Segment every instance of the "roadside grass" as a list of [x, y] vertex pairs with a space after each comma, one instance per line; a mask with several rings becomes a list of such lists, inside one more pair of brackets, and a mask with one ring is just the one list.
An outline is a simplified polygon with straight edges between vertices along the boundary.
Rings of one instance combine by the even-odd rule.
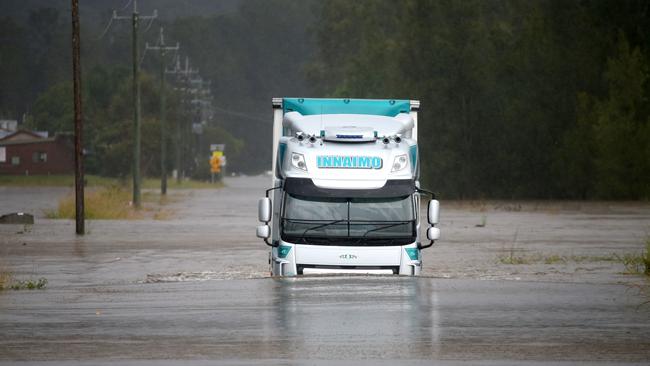
[[7, 270], [4, 266], [0, 266], [0, 291], [8, 289], [13, 277], [10, 271]]
[[[173, 217], [173, 212], [155, 207], [155, 205], [164, 205], [180, 199], [174, 195], [159, 195], [160, 179], [156, 178], [145, 178], [142, 182], [143, 191], [142, 196], [143, 206], [140, 211], [132, 207], [131, 178], [113, 178], [85, 175], [87, 188], [85, 192], [85, 219], [96, 220], [142, 219], [151, 214], [155, 220], [167, 220]], [[46, 176], [0, 176], [0, 186], [70, 187], [74, 186], [74, 177], [70, 175], [48, 175]], [[75, 201], [74, 194], [70, 193], [58, 201], [58, 208], [44, 212], [47, 218], [56, 219], [75, 219]], [[175, 179], [169, 178], [168, 183], [169, 190], [198, 189], [212, 189], [224, 187], [222, 182], [213, 183], [186, 179], [177, 183]]]
[[[132, 191], [124, 186], [120, 185], [111, 185], [103, 187], [94, 187], [85, 191], [85, 213], [86, 219], [93, 220], [136, 220], [151, 217], [155, 220], [168, 220], [174, 217], [174, 211], [161, 207], [182, 199], [183, 193], [162, 195], [158, 192], [150, 190], [142, 192], [142, 206], [140, 210], [132, 206]], [[72, 193], [67, 195], [60, 200], [56, 209], [45, 212], [46, 217], [52, 219], [75, 219], [75, 198]]]
[[622, 259], [617, 254], [613, 254], [600, 256], [585, 256], [575, 255], [563, 256], [555, 254], [547, 255], [543, 255], [538, 253], [526, 255], [515, 255], [513, 250], [506, 254], [497, 256], [497, 260], [502, 264], [516, 265], [529, 264], [539, 264], [541, 263], [549, 265], [554, 264], [579, 263], [594, 262], [619, 262], [623, 263]]
[[[17, 187], [74, 187], [74, 175], [32, 175], [28, 176], [22, 175], [0, 175], [0, 186]], [[167, 182], [170, 189], [207, 189], [220, 188], [225, 185], [221, 182], [210, 183], [210, 182], [186, 179], [177, 183], [175, 179], [170, 178]], [[86, 175], [84, 178], [88, 187], [103, 186], [112, 186], [117, 185], [130, 186], [132, 181], [130, 177], [124, 178], [118, 178], [104, 177], [93, 175]], [[160, 178], [144, 178], [142, 182], [142, 187], [146, 189], [151, 189], [160, 188]]]
[[16, 281], [11, 284], [10, 287], [13, 290], [27, 290], [44, 289], [47, 285], [48, 282], [46, 278], [40, 278], [35, 280], [31, 279], [20, 281]]
[[[27, 176], [23, 175], [0, 175], [0, 186], [11, 186], [22, 187], [26, 186], [35, 187], [74, 187], [74, 175], [31, 175]], [[86, 175], [85, 178], [87, 186], [102, 186], [118, 184], [121, 181], [117, 178], [112, 178], [90, 175]]]
[[516, 255], [514, 249], [509, 250], [507, 254], [497, 256], [498, 263], [512, 265], [538, 264], [543, 263], [548, 265], [555, 264], [580, 263], [591, 262], [608, 262], [621, 263], [625, 268], [623, 274], [640, 275], [650, 276], [650, 237], [645, 241], [645, 249], [639, 253], [628, 253], [621, 255], [614, 253], [609, 255], [595, 256], [574, 255], [564, 256], [555, 254], [547, 255], [543, 255], [538, 253], [525, 255]]
[[541, 257], [540, 255], [514, 255], [514, 251], [510, 251], [507, 255], [500, 255], [497, 257], [498, 261], [502, 264], [517, 265], [538, 263]]
[[[110, 186], [93, 189], [85, 192], [85, 219], [137, 219], [142, 217], [142, 213], [136, 210], [131, 204], [131, 191], [119, 185], [110, 185]], [[69, 194], [60, 200], [57, 209], [46, 212], [46, 217], [53, 219], [75, 219], [75, 198], [73, 194]]]
[[570, 255], [566, 256], [555, 254], [544, 255], [540, 253], [526, 254], [515, 254], [520, 250], [516, 249], [518, 234], [518, 227], [515, 232], [508, 252], [497, 256], [497, 261], [502, 264], [509, 265], [525, 265], [538, 264], [542, 263], [548, 265], [558, 264], [608, 262], [619, 263], [623, 264], [625, 268], [624, 274], [630, 274], [650, 276], [650, 236], [645, 239], [645, 250], [640, 253], [629, 253], [621, 255], [614, 253], [607, 255], [598, 255], [594, 256], [586, 255]]
[[650, 238], [647, 238], [645, 244], [645, 249], [640, 253], [629, 253], [622, 256], [617, 255], [617, 259], [624, 265], [626, 270], [623, 274], [632, 274], [637, 275], [641, 274], [646, 276], [650, 276]]
[[[209, 189], [220, 188], [224, 187], [223, 182], [219, 182], [211, 183], [207, 181], [190, 180], [188, 179], [178, 182], [174, 179], [170, 178], [167, 182], [168, 189]], [[142, 187], [146, 189], [160, 189], [161, 182], [159, 178], [145, 178], [142, 183]]]
[[551, 255], [544, 258], [544, 263], [547, 264], [551, 264], [566, 263], [567, 261], [566, 257], [565, 257], [558, 255]]
[[48, 282], [46, 278], [31, 279], [25, 280], [16, 280], [13, 275], [9, 270], [4, 264], [0, 263], [0, 291], [9, 290], [9, 289], [16, 290], [25, 290], [44, 289], [47, 285]]

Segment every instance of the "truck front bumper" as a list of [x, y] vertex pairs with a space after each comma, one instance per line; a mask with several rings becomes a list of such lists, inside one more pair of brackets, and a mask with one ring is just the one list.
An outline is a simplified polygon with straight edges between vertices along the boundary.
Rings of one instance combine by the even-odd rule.
[[339, 273], [419, 275], [421, 270], [421, 262], [420, 251], [414, 243], [403, 246], [385, 246], [363, 247], [315, 245], [294, 244], [280, 241], [280, 245], [272, 249], [271, 258], [271, 271], [273, 276], [293, 276], [301, 274], [322, 274]]

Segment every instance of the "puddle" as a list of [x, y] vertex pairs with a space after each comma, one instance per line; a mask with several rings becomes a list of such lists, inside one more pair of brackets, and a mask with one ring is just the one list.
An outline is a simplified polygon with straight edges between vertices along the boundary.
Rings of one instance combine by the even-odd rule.
[[219, 272], [215, 271], [203, 271], [199, 272], [181, 272], [161, 274], [148, 274], [142, 283], [158, 283], [181, 282], [203, 281], [214, 280], [223, 280], [246, 279], [266, 278], [269, 277], [268, 272], [250, 271], [223, 271]]

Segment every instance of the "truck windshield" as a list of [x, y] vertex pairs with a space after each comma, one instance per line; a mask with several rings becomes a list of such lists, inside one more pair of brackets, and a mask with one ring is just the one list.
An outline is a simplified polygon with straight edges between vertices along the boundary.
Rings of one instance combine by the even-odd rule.
[[388, 198], [331, 198], [294, 196], [287, 194], [285, 198], [281, 235], [283, 240], [294, 243], [332, 245], [404, 245], [414, 242], [416, 227], [412, 196]]

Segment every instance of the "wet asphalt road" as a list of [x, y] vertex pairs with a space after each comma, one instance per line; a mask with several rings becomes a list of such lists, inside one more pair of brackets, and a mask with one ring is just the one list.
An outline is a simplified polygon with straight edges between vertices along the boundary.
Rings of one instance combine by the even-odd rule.
[[[177, 212], [171, 220], [91, 222], [89, 236], [75, 238], [71, 221], [39, 219], [30, 232], [14, 226], [0, 226], [0, 264], [10, 269], [18, 279], [45, 277], [50, 282], [44, 291], [0, 291], [0, 364], [102, 364], [277, 365], [470, 364], [644, 364], [650, 362], [650, 312], [644, 278], [621, 274], [616, 264], [598, 262], [564, 266], [533, 264], [517, 268], [496, 263], [495, 259], [515, 229], [517, 251], [581, 252], [606, 253], [638, 249], [638, 238], [648, 226], [648, 207], [593, 208], [581, 213], [489, 212], [489, 231], [480, 231], [471, 223], [483, 214], [463, 207], [447, 211], [447, 232], [458, 233], [425, 253], [425, 278], [365, 276], [310, 277], [287, 279], [268, 278], [266, 248], [254, 235], [256, 203], [268, 178], [230, 179], [225, 189], [177, 193], [178, 201], [169, 205]], [[28, 189], [0, 189], [1, 211], [18, 211], [25, 198], [33, 197]], [[57, 199], [41, 194], [29, 202], [30, 207], [52, 207]], [[547, 244], [541, 243], [536, 227], [556, 227]], [[563, 234], [572, 240], [565, 242], [554, 239]]]

